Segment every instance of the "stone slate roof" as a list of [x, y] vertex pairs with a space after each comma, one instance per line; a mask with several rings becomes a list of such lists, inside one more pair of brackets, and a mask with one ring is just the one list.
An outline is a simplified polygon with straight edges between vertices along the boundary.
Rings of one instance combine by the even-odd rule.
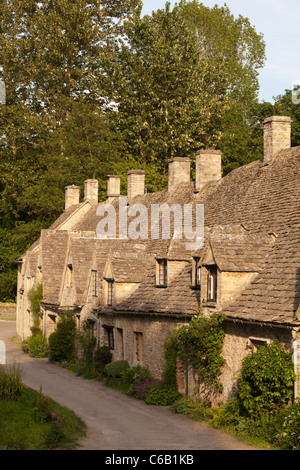
[[[219, 181], [208, 184], [199, 192], [195, 193], [193, 182], [179, 185], [172, 192], [164, 191], [135, 197], [133, 203], [142, 203], [149, 208], [153, 204], [204, 204], [205, 230], [205, 242], [203, 248], [196, 253], [186, 249], [186, 240], [145, 240], [95, 239], [95, 230], [100, 219], [96, 214], [97, 206], [92, 206], [88, 213], [72, 229], [72, 234], [58, 229], [66, 214], [48, 230], [42, 232], [41, 239], [45, 302], [56, 304], [59, 300], [63, 270], [69, 255], [73, 258], [78, 305], [84, 303], [88, 287], [88, 273], [95, 261], [99, 274], [104, 273], [109, 259], [117, 282], [131, 282], [139, 285], [128, 298], [116, 307], [115, 311], [194, 314], [199, 306], [199, 292], [191, 288], [191, 256], [196, 255], [202, 258], [209, 245], [219, 267], [223, 271], [237, 271], [258, 273], [253, 280], [223, 311], [229, 317], [244, 320], [279, 323], [289, 323], [298, 321], [295, 315], [300, 303], [300, 146], [280, 152], [268, 166], [259, 160], [234, 170]], [[155, 288], [155, 260], [158, 256], [182, 261], [182, 268], [166, 288]], [[86, 239], [83, 235], [91, 237]]]

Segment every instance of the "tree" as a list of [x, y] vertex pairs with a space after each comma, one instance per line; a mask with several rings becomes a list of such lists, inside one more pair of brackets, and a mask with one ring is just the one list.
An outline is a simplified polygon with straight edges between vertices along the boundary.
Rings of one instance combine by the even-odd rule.
[[37, 238], [41, 228], [47, 228], [63, 209], [64, 199], [64, 187], [72, 181], [82, 184], [85, 179], [94, 177], [100, 180], [100, 190], [104, 188], [106, 175], [121, 157], [122, 145], [115, 132], [110, 130], [109, 112], [110, 94], [105, 68], [110, 56], [113, 37], [120, 34], [123, 20], [136, 4], [138, 0], [113, 0], [88, 2], [84, 0], [47, 0], [39, 2], [32, 0], [5, 0], [1, 3], [0, 20], [0, 77], [6, 83], [6, 104], [0, 106], [0, 214], [2, 225], [0, 251], [0, 299], [10, 300], [14, 298], [16, 274], [14, 261]]
[[153, 12], [151, 16], [142, 17], [140, 8], [126, 21], [124, 27], [125, 39], [120, 41], [115, 57], [115, 65], [112, 74], [118, 108], [116, 119], [129, 151], [145, 162], [156, 162], [165, 169], [167, 160], [174, 156], [192, 156], [196, 150], [202, 147], [214, 147], [220, 144], [224, 130], [223, 119], [235, 110], [243, 109], [242, 120], [249, 104], [255, 101], [258, 87], [257, 69], [262, 66], [264, 59], [264, 45], [261, 35], [257, 34], [247, 19], [241, 17], [234, 19], [227, 7], [210, 9], [194, 1], [189, 3], [181, 2], [171, 10], [167, 3], [165, 9]]

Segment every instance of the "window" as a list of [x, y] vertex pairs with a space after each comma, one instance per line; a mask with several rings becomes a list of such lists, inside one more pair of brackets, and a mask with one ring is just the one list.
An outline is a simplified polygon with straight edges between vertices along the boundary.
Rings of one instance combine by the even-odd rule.
[[114, 291], [114, 281], [112, 280], [107, 280], [107, 288], [108, 286], [107, 295], [107, 304], [108, 306], [112, 306], [113, 305]]
[[92, 270], [92, 296], [94, 297], [98, 297], [98, 274], [97, 270]]
[[192, 287], [200, 287], [201, 285], [201, 271], [200, 258], [196, 257], [193, 258], [192, 277]]
[[72, 275], [73, 269], [72, 264], [68, 264], [67, 267], [67, 286], [68, 288], [72, 287]]
[[167, 284], [167, 260], [165, 259], [160, 259], [158, 260], [157, 261], [157, 280], [156, 284], [159, 286], [166, 286]]
[[211, 301], [216, 302], [217, 300], [217, 266], [213, 265], [215, 266], [208, 266], [207, 269], [208, 273], [207, 278], [207, 302]]
[[114, 331], [113, 333], [114, 328], [111, 326], [104, 326], [105, 333], [105, 337], [104, 339], [105, 345], [109, 347], [109, 349], [113, 350], [114, 348]]
[[142, 360], [142, 348], [143, 334], [140, 332], [134, 332], [134, 350], [135, 358], [133, 358], [139, 362], [143, 361]]

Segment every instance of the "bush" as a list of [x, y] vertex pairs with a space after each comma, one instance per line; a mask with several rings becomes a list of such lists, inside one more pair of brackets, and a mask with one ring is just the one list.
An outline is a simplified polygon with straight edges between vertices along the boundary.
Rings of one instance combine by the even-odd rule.
[[157, 379], [149, 378], [148, 379], [142, 380], [134, 384], [132, 388], [132, 392], [131, 392], [134, 397], [137, 398], [141, 400], [145, 400], [148, 393], [151, 389], [159, 385], [160, 383]]
[[47, 357], [48, 353], [48, 345], [46, 340], [42, 333], [39, 331], [34, 335], [27, 339], [22, 342], [22, 350], [27, 353], [32, 357]]
[[24, 387], [22, 382], [21, 375], [19, 367], [15, 366], [16, 365], [8, 366], [9, 365], [4, 366], [0, 365], [0, 400], [8, 400], [13, 401], [17, 400], [24, 391]]
[[105, 366], [104, 371], [104, 372], [107, 377], [116, 378], [120, 378], [122, 372], [130, 367], [127, 361], [123, 360], [119, 360], [110, 363]]
[[279, 447], [283, 450], [300, 450], [300, 403], [298, 400], [297, 402], [284, 411], [284, 415], [280, 432], [276, 436]]
[[284, 351], [279, 342], [276, 341], [270, 345], [264, 346], [245, 358], [242, 364], [242, 368], [238, 386], [238, 397], [242, 407], [248, 416], [252, 417], [271, 412], [276, 412], [277, 409], [285, 407], [292, 399], [295, 376], [294, 369], [290, 353]]
[[68, 314], [64, 314], [58, 324], [55, 332], [52, 333], [49, 337], [49, 361], [56, 361], [60, 362], [64, 361], [68, 361], [72, 359], [74, 355], [75, 351], [75, 347], [76, 327], [75, 322], [72, 316]]
[[145, 398], [145, 402], [149, 405], [165, 406], [170, 405], [181, 397], [181, 396], [175, 387], [168, 387], [164, 385], [160, 384], [159, 386], [151, 387]]
[[100, 346], [102, 347], [97, 347], [94, 353], [94, 366], [96, 371], [103, 374], [105, 366], [108, 364], [112, 361], [112, 354], [108, 346]]
[[133, 385], [137, 383], [138, 382], [145, 381], [146, 379], [150, 379], [151, 377], [149, 370], [145, 367], [139, 365], [134, 367], [125, 369], [121, 373], [121, 379], [124, 384], [129, 385]]

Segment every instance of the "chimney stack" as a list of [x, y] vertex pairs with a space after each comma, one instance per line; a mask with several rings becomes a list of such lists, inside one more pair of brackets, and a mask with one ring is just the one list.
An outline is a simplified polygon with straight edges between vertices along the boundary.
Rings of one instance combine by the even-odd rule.
[[143, 170], [130, 170], [128, 173], [128, 185], [127, 196], [129, 203], [135, 196], [140, 195], [144, 195], [145, 191], [145, 171]]
[[92, 202], [97, 204], [98, 202], [98, 180], [96, 179], [89, 179], [84, 182], [84, 201], [89, 200]]
[[199, 150], [196, 154], [196, 170], [195, 191], [201, 191], [204, 186], [208, 183], [215, 181], [219, 181], [222, 176], [222, 158], [221, 151], [212, 149], [207, 150]]
[[106, 202], [112, 202], [113, 199], [120, 196], [120, 184], [121, 176], [117, 175], [108, 175], [107, 192]]
[[273, 116], [264, 120], [264, 160], [263, 158], [264, 163], [270, 163], [279, 151], [290, 148], [291, 146], [291, 125], [292, 121], [290, 117], [284, 116]]
[[72, 184], [74, 185], [69, 185], [65, 187], [65, 210], [74, 205], [79, 204], [80, 196], [80, 187], [76, 185]]
[[190, 182], [190, 177], [191, 163], [189, 157], [175, 157], [169, 161], [168, 189], [168, 191], [172, 191], [178, 184]]

